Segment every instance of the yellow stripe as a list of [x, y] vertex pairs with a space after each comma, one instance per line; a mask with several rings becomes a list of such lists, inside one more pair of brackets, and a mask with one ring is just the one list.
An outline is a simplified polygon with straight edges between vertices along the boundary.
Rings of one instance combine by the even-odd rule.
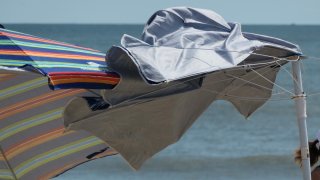
[[[68, 144], [54, 149], [34, 157], [18, 165], [14, 170], [17, 174], [17, 177], [20, 178], [27, 173], [45, 164], [50, 162], [61, 158], [66, 156], [80, 151], [103, 143], [102, 141], [92, 136], [85, 138]], [[88, 142], [89, 143], [79, 146], [82, 143], [86, 143], [87, 140]], [[47, 159], [46, 156], [50, 156]], [[70, 149], [68, 151], [68, 148], [72, 148]], [[42, 160], [41, 161], [42, 158], [46, 158]], [[59, 150], [60, 151], [62, 152], [60, 154]], [[74, 148], [72, 147], [75, 146]], [[54, 154], [57, 153], [59, 154]]]
[[[37, 88], [46, 84], [47, 84], [47, 80], [45, 78], [41, 77], [23, 83], [12, 86], [2, 90], [0, 90], [0, 100], [3, 100], [7, 98], [15, 95], [20, 94], [29, 90]], [[35, 85], [32, 85], [33, 84]]]
[[0, 50], [0, 54], [5, 55], [25, 56], [36, 56], [40, 57], [59, 58], [69, 59], [84, 60], [105, 61], [104, 57], [80, 55], [72, 54], [58, 53], [40, 52], [34, 51], [30, 51], [24, 50], [26, 51], [7, 50]]
[[22, 153], [34, 147], [52, 140], [69, 135], [69, 134], [74, 133], [73, 131], [69, 131], [65, 133], [64, 132], [64, 128], [61, 128], [50, 132], [36, 137], [20, 143], [17, 145], [12, 147], [8, 150], [5, 153], [8, 160], [9, 160]]
[[1, 129], [0, 130], [0, 141], [2, 141], [5, 139], [9, 138], [9, 137], [27, 129], [31, 128], [38, 125], [43, 124], [48, 122], [62, 117], [62, 115], [61, 113], [63, 109], [64, 108], [60, 107], [59, 108], [40, 114], [37, 115], [18, 122], [11, 124], [8, 126]]
[[40, 96], [34, 98], [28, 99], [24, 101], [17, 103], [5, 108], [0, 109], [0, 120], [1, 120], [17, 113], [18, 113], [37, 107], [41, 105], [46, 104], [53, 101], [69, 96], [80, 93], [86, 91], [81, 89], [79, 90], [62, 90], [51, 92], [49, 92]]

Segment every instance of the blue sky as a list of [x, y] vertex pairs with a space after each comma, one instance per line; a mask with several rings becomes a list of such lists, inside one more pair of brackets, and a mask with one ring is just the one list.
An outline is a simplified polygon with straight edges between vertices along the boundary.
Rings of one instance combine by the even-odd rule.
[[210, 9], [215, 11], [224, 17], [228, 21], [239, 22], [245, 24], [320, 24], [320, 0], [239, 0], [177, 0], [129, 0], [127, 1], [121, 0], [34, 0], [1, 0], [0, 23], [91, 23], [96, 24], [104, 23], [127, 24], [144, 23], [154, 11], [174, 6], [187, 6]]

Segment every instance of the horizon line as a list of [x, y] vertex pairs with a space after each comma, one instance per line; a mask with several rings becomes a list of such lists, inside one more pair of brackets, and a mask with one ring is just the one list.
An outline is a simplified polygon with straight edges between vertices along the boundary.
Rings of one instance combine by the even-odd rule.
[[[0, 24], [5, 25], [145, 25], [145, 23], [64, 23], [66, 22], [58, 23], [54, 23], [56, 22], [50, 23], [39, 22], [35, 23], [28, 22], [10, 23], [4, 23], [0, 22]], [[242, 25], [258, 25], [265, 26], [263, 25], [270, 26], [320, 26], [320, 24], [299, 23], [261, 23], [240, 23]]]

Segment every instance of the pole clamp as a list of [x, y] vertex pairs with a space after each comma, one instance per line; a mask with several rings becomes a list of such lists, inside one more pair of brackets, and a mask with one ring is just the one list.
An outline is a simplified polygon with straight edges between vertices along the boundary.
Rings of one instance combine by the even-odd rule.
[[302, 159], [309, 159], [310, 157], [309, 152], [309, 148], [307, 147], [302, 147], [301, 150], [301, 155]]
[[296, 95], [291, 97], [291, 99], [304, 98], [308, 97], [307, 96], [304, 92], [302, 94]]

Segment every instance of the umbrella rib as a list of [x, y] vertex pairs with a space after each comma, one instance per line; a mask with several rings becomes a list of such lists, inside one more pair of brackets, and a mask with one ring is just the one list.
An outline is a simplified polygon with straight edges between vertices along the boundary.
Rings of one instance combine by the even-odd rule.
[[276, 61], [276, 62], [281, 68], [282, 69], [288, 74], [289, 74], [289, 75], [294, 81], [294, 82], [298, 84], [297, 80], [295, 79], [297, 78], [293, 78], [295, 77], [291, 74], [293, 73], [291, 73], [284, 67], [283, 66], [283, 65]]
[[[248, 80], [246, 80], [242, 78], [234, 76], [235, 75], [228, 74], [228, 76], [230, 76], [236, 79], [238, 79], [245, 82], [256, 86], [264, 89], [272, 91], [272, 89], [258, 84], [250, 81]], [[230, 89], [234, 91], [236, 89]], [[238, 88], [242, 86], [237, 86]]]
[[[238, 96], [225, 94], [224, 96], [232, 98], [234, 98], [250, 101], [263, 101], [267, 100], [272, 101], [278, 101], [289, 100], [292, 98], [287, 97], [289, 98], [280, 98], [276, 99], [264, 98], [255, 98], [244, 96]], [[210, 89], [204, 88], [203, 90], [207, 91], [213, 94], [219, 94], [221, 93]], [[272, 95], [274, 95], [273, 93]], [[275, 95], [277, 95], [276, 93]]]
[[[290, 93], [292, 95], [293, 93], [277, 84], [271, 81], [267, 78], [262, 75], [270, 71], [271, 70], [273, 69], [266, 70], [268, 71], [263, 72], [263, 74], [258, 73], [255, 69], [254, 71], [254, 68], [250, 68], [250, 69], [264, 79], [268, 82], [273, 84], [278, 87], [285, 92]], [[230, 76], [235, 78], [246, 82], [257, 86], [265, 89], [270, 90], [271, 90], [272, 92], [273, 88], [271, 89], [249, 81], [249, 80], [246, 80], [239, 77], [234, 76], [230, 74], [227, 74]], [[279, 63], [278, 61], [274, 61], [279, 65], [281, 66], [279, 67], [282, 67]], [[254, 80], [258, 77], [254, 77], [256, 78], [250, 79], [250, 80]], [[238, 87], [240, 87], [239, 85]], [[235, 88], [237, 88], [236, 86]], [[232, 90], [234, 90], [233, 88]]]
[[[199, 76], [183, 81], [179, 82], [181, 83], [174, 84], [170, 86], [166, 87], [153, 91], [148, 92], [145, 94], [132, 98], [126, 100], [118, 104], [114, 105], [110, 104], [111, 105], [114, 107], [120, 106], [125, 103], [127, 103], [140, 98], [157, 92], [161, 90], [166, 89], [173, 86], [178, 86], [176, 85], [182, 84], [188, 81], [203, 77], [207, 76], [205, 75], [207, 74], [203, 74]], [[293, 93], [285, 89], [278, 85], [277, 86], [286, 92], [293, 94]], [[255, 85], [259, 87], [262, 86], [249, 81], [247, 82]], [[271, 89], [263, 86], [260, 88], [266, 88], [264, 89], [273, 90]], [[263, 63], [263, 64], [269, 65], [271, 64], [269, 63]], [[261, 78], [266, 78], [262, 75], [261, 74], [259, 75], [263, 77]], [[133, 105], [137, 104], [135, 103], [131, 104]], [[253, 68], [249, 68], [252, 70], [253, 70]], [[240, 78], [238, 78], [241, 80], [244, 80]], [[278, 60], [282, 60], [284, 59], [280, 59]], [[276, 83], [270, 82], [274, 84]], [[243, 66], [239, 66], [242, 67], [243, 69]], [[254, 72], [258, 73], [255, 71], [254, 71]], [[230, 75], [232, 77], [229, 73], [228, 75]], [[270, 81], [269, 79], [268, 83]], [[273, 61], [272, 63], [274, 63]], [[267, 71], [269, 71], [268, 69]], [[244, 81], [246, 81], [245, 79]]]
[[[258, 77], [254, 77], [248, 80], [246, 80], [240, 77], [235, 76], [231, 74], [227, 74], [227, 75], [232, 77], [233, 78], [243, 81], [247, 83], [252, 84], [256, 86], [260, 87], [264, 89], [272, 91], [274, 89], [266, 87], [252, 82], [250, 81], [256, 80], [259, 76]], [[229, 91], [233, 91], [241, 87], [240, 85], [238, 86], [237, 86], [229, 90]], [[267, 69], [267, 70], [263, 72], [263, 74], [267, 73], [273, 69]], [[252, 69], [254, 68], [249, 68]], [[267, 67], [266, 65], [265, 67]]]
[[289, 93], [294, 96], [296, 95], [292, 92], [277, 84], [271, 81], [267, 78], [258, 72], [253, 69], [251, 70], [257, 74], [270, 83], [271, 83], [281, 89]]
[[320, 92], [314, 92], [310, 94], [307, 95], [310, 96], [315, 96], [320, 95]]
[[13, 177], [14, 177], [15, 180], [18, 180], [18, 178], [17, 178], [15, 173], [14, 173], [13, 169], [10, 164], [7, 158], [6, 157], [4, 152], [2, 148], [0, 146], [0, 151], [2, 155], [3, 153], [3, 157], [5, 161], [5, 163], [7, 167], [10, 171], [11, 172]]
[[[256, 76], [255, 78], [248, 80], [242, 79], [242, 78], [231, 75], [232, 74], [226, 74], [233, 78], [238, 79], [243, 81], [254, 85], [264, 89], [272, 91], [274, 89], [271, 89], [267, 87], [251, 82], [250, 80], [253, 80], [257, 78]], [[256, 98], [244, 97], [238, 96], [226, 95], [226, 96], [234, 98], [240, 98], [250, 100], [265, 100], [270, 98]], [[272, 94], [273, 95], [280, 95], [286, 93], [288, 93], [288, 91], [283, 90], [283, 92]], [[203, 89], [212, 93], [219, 94], [218, 92], [209, 90], [210, 89]], [[284, 67], [277, 61], [279, 60], [275, 61], [279, 66], [280, 64], [280, 67]], [[278, 99], [281, 100], [287, 100], [290, 98], [280, 98], [282, 99]], [[266, 70], [266, 71], [262, 73], [264, 74], [270, 71], [271, 70]], [[234, 90], [242, 86], [238, 86], [232, 89], [233, 90]], [[262, 76], [262, 74], [259, 75]], [[251, 69], [253, 69], [252, 67]], [[265, 78], [264, 76], [263, 78]]]

